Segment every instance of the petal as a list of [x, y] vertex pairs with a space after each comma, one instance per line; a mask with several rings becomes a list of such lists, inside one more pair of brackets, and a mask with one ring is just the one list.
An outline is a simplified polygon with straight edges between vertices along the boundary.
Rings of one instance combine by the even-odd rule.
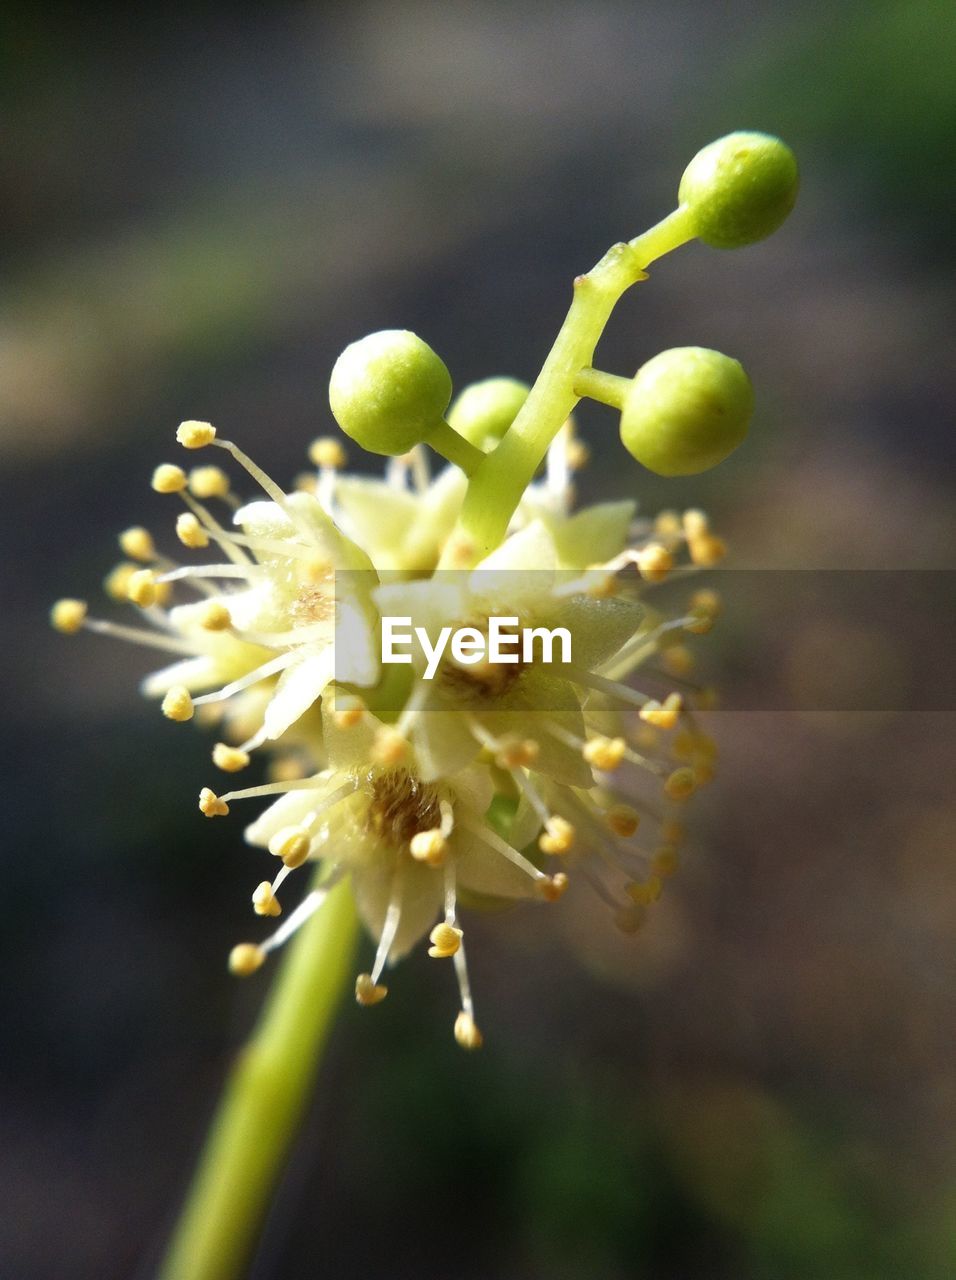
[[[440, 871], [421, 865], [403, 857], [400, 863], [401, 889], [401, 916], [398, 930], [389, 955], [389, 963], [396, 963], [428, 932], [442, 909], [444, 894], [443, 877]], [[393, 888], [394, 864], [390, 858], [375, 859], [370, 866], [352, 869], [353, 891], [358, 911], [373, 939], [377, 942], [381, 935]]]
[[334, 651], [332, 646], [325, 646], [317, 653], [303, 658], [284, 670], [277, 683], [275, 691], [266, 709], [264, 720], [267, 736], [271, 739], [277, 739], [314, 704], [334, 675]]

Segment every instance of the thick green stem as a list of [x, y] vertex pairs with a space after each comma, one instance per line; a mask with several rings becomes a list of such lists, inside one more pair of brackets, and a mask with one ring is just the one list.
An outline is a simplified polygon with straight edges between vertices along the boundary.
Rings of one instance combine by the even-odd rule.
[[311, 1093], [317, 1067], [339, 999], [352, 971], [357, 921], [350, 885], [345, 881], [334, 888], [322, 908], [299, 931], [289, 946], [255, 1031], [233, 1068], [160, 1275], [160, 1280], [234, 1280], [244, 1274], [285, 1159]]
[[471, 477], [460, 520], [459, 537], [449, 540], [457, 567], [461, 567], [463, 543], [471, 547], [473, 563], [502, 542], [509, 522], [523, 494], [545, 456], [548, 447], [578, 401], [573, 384], [580, 370], [592, 366], [595, 349], [614, 306], [627, 288], [645, 277], [644, 268], [662, 255], [693, 238], [692, 221], [688, 209], [681, 207], [648, 231], [628, 243], [615, 245], [588, 274], [575, 279], [572, 305], [550, 353], [526, 401], [502, 441], [482, 461]]

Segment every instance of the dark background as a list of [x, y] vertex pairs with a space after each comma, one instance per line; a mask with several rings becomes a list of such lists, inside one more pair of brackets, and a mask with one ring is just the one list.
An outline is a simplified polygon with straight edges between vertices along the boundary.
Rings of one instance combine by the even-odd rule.
[[[248, 1028], [266, 983], [234, 984], [222, 958], [248, 927], [248, 895], [262, 864], [241, 842], [241, 820], [203, 825], [193, 796], [208, 774], [208, 741], [165, 722], [135, 692], [149, 659], [109, 642], [50, 633], [45, 610], [57, 595], [91, 595], [116, 557], [115, 531], [139, 521], [164, 531], [170, 510], [146, 483], [182, 417], [212, 418], [281, 480], [301, 469], [308, 440], [330, 428], [325, 382], [339, 349], [373, 328], [411, 327], [440, 350], [458, 385], [497, 372], [532, 378], [568, 305], [570, 278], [671, 208], [681, 170], [697, 147], [737, 126], [780, 132], [799, 154], [804, 182], [796, 214], [772, 241], [736, 254], [690, 247], [659, 264], [617, 311], [601, 350], [603, 367], [627, 372], [664, 347], [700, 342], [741, 357], [757, 386], [758, 415], [747, 447], [711, 475], [668, 483], [623, 461], [609, 413], [593, 405], [580, 418], [595, 455], [582, 496], [639, 494], [646, 507], [705, 505], [731, 543], [735, 568], [921, 571], [954, 567], [952, 514], [956, 18], [946, 0], [820, 4], [609, 3], [197, 6], [136, 14], [6, 5], [1, 19], [0, 379], [4, 609], [5, 883], [0, 1081], [0, 1275], [17, 1279], [149, 1276], [168, 1232], [230, 1057]], [[344, 1008], [307, 1125], [269, 1224], [253, 1276], [492, 1277], [502, 1280], [946, 1280], [956, 1273], [952, 688], [932, 598], [881, 574], [881, 625], [852, 609], [775, 614], [751, 598], [713, 633], [708, 669], [729, 691], [772, 654], [766, 709], [715, 713], [722, 773], [694, 810], [692, 850], [644, 935], [624, 939], [582, 891], [553, 910], [474, 920], [470, 950], [487, 1048], [467, 1057], [452, 1043], [450, 975], [418, 954], [403, 965], [377, 1013]], [[872, 692], [872, 711], [828, 711], [813, 681], [834, 665]], [[927, 641], [898, 648], [894, 618]]]

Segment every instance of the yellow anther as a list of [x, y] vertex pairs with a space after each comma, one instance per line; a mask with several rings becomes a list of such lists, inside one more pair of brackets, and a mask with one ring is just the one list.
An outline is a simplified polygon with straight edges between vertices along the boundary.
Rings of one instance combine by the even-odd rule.
[[308, 459], [317, 467], [324, 468], [343, 469], [347, 463], [347, 455], [340, 441], [333, 437], [320, 437], [312, 442], [308, 450]]
[[615, 926], [624, 934], [636, 934], [644, 924], [646, 917], [646, 909], [636, 904], [632, 904], [618, 910], [613, 917]]
[[237, 976], [248, 976], [259, 970], [266, 958], [266, 953], [261, 946], [251, 943], [241, 943], [232, 948], [229, 956], [228, 965], [230, 972]]
[[664, 786], [665, 794], [674, 801], [682, 801], [688, 799], [694, 791], [696, 786], [696, 778], [693, 769], [682, 767], [673, 771], [665, 781]]
[[653, 874], [646, 882], [633, 882], [627, 886], [627, 894], [637, 906], [647, 906], [655, 902], [660, 898], [663, 887], [661, 879]]
[[636, 810], [626, 804], [617, 804], [607, 811], [605, 818], [607, 825], [614, 834], [622, 838], [628, 838], [634, 835], [638, 828], [640, 821], [640, 817]]
[[216, 428], [207, 422], [189, 420], [181, 423], [176, 432], [176, 439], [182, 446], [188, 449], [199, 449], [207, 446], [216, 438]]
[[157, 603], [159, 595], [154, 571], [150, 569], [135, 570], [130, 576], [127, 586], [129, 600], [142, 608], [147, 608]]
[[378, 1004], [386, 997], [388, 990], [386, 986], [373, 983], [371, 975], [367, 973], [358, 974], [355, 986], [355, 996], [358, 1003], [364, 1006], [372, 1006]]
[[461, 1047], [470, 1050], [477, 1050], [482, 1046], [483, 1038], [474, 1021], [473, 1016], [462, 1010], [457, 1016], [454, 1026], [454, 1035], [457, 1042]]
[[371, 749], [371, 757], [373, 762], [381, 765], [392, 766], [399, 764], [406, 758], [409, 750], [409, 744], [402, 734], [395, 728], [388, 726], [381, 726], [376, 733]]
[[686, 829], [684, 824], [674, 819], [666, 819], [661, 826], [661, 837], [667, 845], [677, 845], [683, 840], [686, 834]]
[[209, 545], [209, 537], [196, 515], [191, 512], [183, 512], [176, 518], [176, 534], [180, 542], [187, 547], [193, 549], [200, 549]]
[[176, 722], [184, 722], [193, 718], [194, 712], [193, 701], [189, 692], [184, 686], [178, 685], [170, 688], [165, 695], [161, 704], [161, 710], [164, 716]]
[[257, 887], [252, 896], [253, 907], [256, 914], [262, 916], [276, 917], [280, 915], [282, 908], [275, 896], [270, 881], [263, 881]]
[[545, 823], [544, 831], [540, 836], [538, 842], [539, 849], [546, 854], [562, 855], [568, 853], [573, 846], [576, 835], [576, 831], [573, 825], [563, 818], [557, 815], [552, 815]]
[[125, 530], [120, 534], [118, 539], [120, 547], [124, 554], [134, 560], [141, 561], [150, 561], [156, 558], [155, 546], [151, 535], [148, 530], [140, 526], [135, 526]]
[[679, 853], [674, 845], [664, 845], [656, 850], [651, 865], [653, 873], [658, 877], [665, 878], [672, 876], [679, 867]]
[[208, 818], [227, 815], [230, 811], [227, 803], [221, 799], [209, 788], [203, 788], [200, 793], [199, 802], [200, 811]]
[[224, 772], [233, 773], [238, 772], [246, 768], [250, 762], [250, 755], [244, 751], [219, 741], [213, 746], [212, 757], [213, 763]]
[[698, 537], [688, 537], [688, 547], [691, 559], [695, 565], [702, 567], [710, 567], [718, 563], [725, 558], [727, 550], [725, 542], [715, 535], [706, 534]]
[[660, 512], [654, 520], [654, 533], [665, 539], [677, 538], [681, 534], [682, 528], [680, 515], [676, 511], [668, 509]]
[[318, 485], [315, 473], [310, 471], [297, 473], [293, 479], [292, 487], [295, 491], [307, 493], [315, 495], [318, 491]]
[[440, 923], [434, 927], [429, 936], [432, 945], [427, 952], [429, 956], [435, 958], [447, 958], [455, 955], [460, 948], [463, 933], [461, 929], [447, 923]]
[[709, 519], [703, 511], [695, 509], [688, 509], [683, 514], [682, 524], [684, 532], [688, 539], [700, 537], [709, 532]]
[[529, 767], [536, 761], [540, 750], [538, 742], [533, 739], [514, 739], [506, 738], [500, 743], [495, 756], [495, 761], [500, 768], [508, 769]]
[[124, 602], [129, 601], [129, 581], [133, 573], [138, 572], [137, 566], [131, 562], [125, 561], [120, 563], [108, 574], [103, 583], [104, 591], [114, 600]]
[[438, 828], [417, 832], [410, 840], [409, 851], [412, 857], [418, 861], [434, 867], [440, 866], [445, 862], [448, 851], [448, 843], [446, 839]]
[[703, 733], [698, 733], [694, 739], [696, 755], [705, 760], [712, 761], [716, 760], [718, 753], [718, 749], [716, 741], [708, 735]]
[[553, 903], [559, 900], [567, 889], [569, 881], [566, 873], [558, 873], [552, 876], [548, 876], [537, 882], [538, 893], [546, 902]]
[[187, 487], [187, 480], [185, 472], [178, 466], [171, 464], [161, 464], [154, 471], [151, 482], [152, 488], [157, 492], [163, 494], [170, 494], [180, 492]]
[[351, 698], [337, 699], [333, 715], [335, 725], [342, 730], [354, 727], [361, 723], [365, 712], [365, 706], [360, 698]]
[[307, 771], [305, 763], [300, 757], [292, 755], [277, 757], [268, 765], [267, 776], [272, 781], [292, 781], [305, 777]]
[[71, 598], [64, 598], [55, 603], [50, 612], [51, 625], [57, 630], [65, 634], [74, 634], [81, 629], [86, 618], [88, 606], [85, 601]]
[[565, 445], [565, 457], [567, 465], [571, 471], [577, 471], [583, 469], [590, 460], [590, 450], [584, 442], [577, 438], [573, 438]]
[[592, 567], [588, 569], [586, 592], [591, 598], [600, 600], [613, 598], [620, 593], [620, 584], [619, 580], [614, 572], [601, 573], [598, 567]]
[[715, 775], [716, 771], [713, 765], [710, 761], [702, 760], [695, 760], [694, 769], [695, 780], [697, 786], [702, 786], [707, 784], [712, 781]]
[[203, 629], [211, 631], [223, 631], [232, 626], [232, 617], [228, 608], [219, 601], [210, 600], [203, 605], [198, 615], [198, 622]]
[[646, 581], [654, 583], [664, 581], [674, 566], [673, 556], [661, 543], [650, 543], [639, 551], [637, 561], [638, 568], [641, 575]]
[[287, 827], [281, 829], [272, 836], [268, 843], [270, 853], [281, 859], [286, 867], [293, 870], [300, 866], [307, 860], [311, 846], [311, 836], [298, 827]]
[[600, 736], [589, 740], [583, 747], [583, 755], [586, 762], [603, 772], [609, 772], [618, 768], [624, 758], [626, 747], [625, 739], [619, 737], [611, 738]]
[[671, 645], [664, 649], [661, 655], [661, 662], [664, 669], [669, 675], [680, 678], [689, 675], [695, 664], [695, 659], [691, 650], [684, 645]]
[[682, 708], [682, 700], [679, 693], [670, 693], [662, 704], [654, 700], [647, 702], [641, 709], [639, 714], [641, 719], [657, 728], [670, 729], [676, 724]]
[[224, 497], [229, 493], [230, 485], [229, 479], [225, 472], [215, 466], [202, 466], [191, 470], [188, 479], [189, 488], [192, 494], [198, 498], [205, 499], [216, 497]]
[[696, 591], [691, 598], [691, 608], [707, 614], [714, 618], [718, 617], [722, 611], [722, 601], [718, 592], [709, 588], [705, 588]]

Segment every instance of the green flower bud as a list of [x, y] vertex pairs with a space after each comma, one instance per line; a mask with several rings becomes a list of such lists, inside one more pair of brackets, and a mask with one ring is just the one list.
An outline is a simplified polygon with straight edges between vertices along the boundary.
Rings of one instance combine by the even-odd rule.
[[508, 377], [495, 377], [469, 385], [457, 396], [448, 416], [449, 425], [468, 441], [480, 448], [486, 449], [494, 446], [508, 430], [528, 396], [530, 388], [526, 383]]
[[400, 455], [426, 440], [441, 424], [452, 394], [451, 377], [444, 363], [430, 347], [413, 333], [401, 330], [387, 330], [374, 333], [348, 346], [337, 359], [330, 378], [329, 397], [332, 412], [343, 431], [366, 450], [385, 455]]
[[793, 208], [798, 190], [798, 172], [795, 157], [789, 148], [776, 137], [758, 132], [736, 132], [715, 141], [698, 152], [684, 171], [679, 188], [679, 203], [691, 212], [696, 237], [714, 248], [737, 248], [763, 239], [779, 227]]
[[695, 346], [664, 351], [640, 367], [625, 395], [620, 426], [622, 442], [635, 459], [654, 473], [667, 476], [695, 474], [716, 466], [744, 440], [754, 404], [750, 380], [738, 361], [712, 350]]

